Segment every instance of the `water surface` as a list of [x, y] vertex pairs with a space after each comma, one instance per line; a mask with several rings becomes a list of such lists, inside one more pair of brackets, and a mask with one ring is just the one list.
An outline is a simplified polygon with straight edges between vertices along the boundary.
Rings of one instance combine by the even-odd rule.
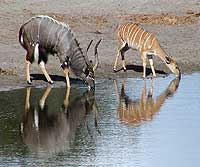
[[139, 166], [167, 166], [197, 166], [200, 161], [199, 131], [200, 127], [200, 114], [199, 110], [200, 106], [200, 74], [196, 73], [191, 75], [183, 75], [180, 81], [173, 76], [169, 76], [165, 78], [157, 78], [153, 80], [145, 80], [134, 78], [120, 78], [116, 80], [102, 79], [97, 80], [96, 92], [87, 92], [86, 87], [72, 87], [70, 91], [63, 88], [27, 88], [4, 92], [0, 92], [0, 166]]

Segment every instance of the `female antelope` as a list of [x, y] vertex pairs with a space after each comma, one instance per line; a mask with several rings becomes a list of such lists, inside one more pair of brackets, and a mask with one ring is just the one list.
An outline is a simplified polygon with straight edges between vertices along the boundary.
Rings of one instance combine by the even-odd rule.
[[30, 64], [34, 62], [35, 59], [38, 59], [38, 63], [48, 82], [52, 84], [53, 82], [47, 72], [45, 68], [49, 54], [53, 55], [57, 55], [60, 61], [61, 66], [65, 74], [67, 85], [67, 87], [70, 87], [70, 83], [68, 74], [69, 72], [69, 67], [73, 71], [75, 75], [76, 75], [82, 79], [87, 83], [89, 88], [94, 88], [94, 73], [97, 68], [98, 62], [98, 57], [97, 48], [101, 40], [96, 44], [95, 49], [95, 64], [91, 63], [87, 56], [87, 52], [90, 46], [92, 41], [90, 43], [85, 53], [84, 54], [81, 48], [69, 26], [54, 19], [48, 16], [37, 16], [32, 18], [22, 25], [19, 32], [19, 42], [27, 52], [26, 59], [26, 79], [28, 84], [31, 84], [30, 73]]
[[171, 57], [169, 57], [159, 44], [159, 43], [154, 34], [151, 33], [146, 31], [137, 24], [133, 23], [130, 23], [119, 26], [117, 33], [117, 35], [119, 42], [119, 46], [116, 57], [113, 69], [115, 73], [118, 70], [116, 70], [118, 58], [121, 52], [122, 60], [122, 64], [124, 71], [126, 71], [126, 67], [125, 62], [124, 53], [130, 48], [138, 50], [141, 54], [141, 58], [143, 63], [143, 78], [147, 77], [146, 76], [146, 58], [148, 58], [150, 63], [151, 68], [153, 75], [153, 77], [156, 77], [155, 69], [154, 68], [152, 55], [157, 56], [163, 61], [164, 61], [167, 66], [176, 76], [180, 76], [180, 71], [178, 65], [175, 60]]

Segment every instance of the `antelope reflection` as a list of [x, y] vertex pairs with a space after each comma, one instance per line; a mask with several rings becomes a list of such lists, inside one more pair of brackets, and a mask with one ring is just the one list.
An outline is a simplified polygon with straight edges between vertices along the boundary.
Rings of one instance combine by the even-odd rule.
[[97, 125], [97, 107], [94, 94], [94, 91], [88, 91], [79, 96], [73, 94], [71, 95], [76, 97], [71, 101], [70, 95], [70, 91], [69, 87], [66, 91], [66, 95], [63, 102], [63, 105], [59, 106], [52, 106], [56, 111], [52, 113], [49, 113], [48, 107], [51, 106], [46, 103], [46, 101], [50, 93], [52, 88], [48, 87], [39, 101], [36, 105], [31, 104], [30, 98], [31, 96], [31, 89], [29, 86], [26, 90], [25, 109], [23, 120], [21, 124], [21, 135], [24, 143], [27, 144], [30, 150], [37, 153], [47, 152], [51, 153], [55, 152], [59, 152], [70, 148], [70, 144], [72, 143], [75, 138], [76, 133], [78, 128], [82, 124], [87, 126], [86, 117], [91, 111], [95, 111], [95, 125]]
[[168, 97], [173, 95], [176, 91], [179, 85], [180, 79], [181, 78], [174, 78], [176, 79], [172, 80], [166, 90], [164, 91], [158, 96], [154, 99], [153, 98], [153, 93], [154, 79], [152, 79], [151, 84], [149, 91], [147, 96], [146, 87], [146, 80], [144, 80], [141, 96], [141, 98], [137, 100], [132, 100], [126, 95], [125, 90], [125, 80], [122, 80], [121, 93], [119, 94], [118, 84], [116, 80], [114, 82], [115, 87], [117, 96], [118, 96], [118, 110], [117, 108], [118, 117], [121, 121], [129, 124], [136, 125], [142, 122], [143, 121], [151, 120], [152, 119], [154, 114], [159, 111], [162, 105]]

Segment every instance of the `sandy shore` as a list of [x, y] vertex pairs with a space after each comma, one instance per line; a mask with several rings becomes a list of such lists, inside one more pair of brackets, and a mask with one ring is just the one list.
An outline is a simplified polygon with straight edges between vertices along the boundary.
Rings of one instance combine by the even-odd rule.
[[[21, 25], [32, 16], [39, 15], [49, 15], [60, 21], [67, 23], [73, 29], [82, 48], [85, 49], [91, 39], [98, 41], [101, 37], [103, 40], [99, 48], [99, 53], [100, 65], [97, 72], [97, 77], [117, 77], [119, 76], [138, 77], [142, 76], [140, 56], [138, 52], [131, 50], [126, 53], [126, 58], [129, 69], [126, 73], [122, 71], [116, 73], [111, 72], [117, 47], [117, 42], [115, 32], [118, 25], [125, 22], [135, 22], [139, 23], [146, 29], [156, 34], [161, 45], [167, 53], [175, 58], [180, 66], [182, 73], [190, 73], [200, 70], [200, 60], [199, 56], [200, 48], [200, 13], [200, 2], [197, 0], [192, 1], [180, 0], [163, 0], [159, 1], [151, 0], [146, 0], [142, 1], [138, 0], [106, 0], [88, 0], [87, 2], [79, 0], [61, 0], [57, 1], [43, 0], [29, 0], [25, 1], [17, 0], [2, 0], [0, 3], [0, 84], [0, 90], [22, 87], [26, 86], [25, 79], [25, 63], [24, 65], [25, 52], [18, 42], [18, 32]], [[47, 66], [49, 72], [55, 79], [58, 86], [63, 84], [62, 77], [55, 76], [63, 76], [62, 70], [60, 69], [58, 59], [54, 57], [51, 57]], [[163, 76], [163, 72], [170, 72], [161, 61], [155, 58], [155, 67], [160, 76]], [[35, 63], [31, 67], [31, 74], [41, 74], [41, 72]], [[46, 85], [47, 83], [43, 81], [34, 81], [33, 85]], [[93, 58], [93, 49], [89, 52], [90, 58]], [[120, 62], [118, 67], [121, 68]]]

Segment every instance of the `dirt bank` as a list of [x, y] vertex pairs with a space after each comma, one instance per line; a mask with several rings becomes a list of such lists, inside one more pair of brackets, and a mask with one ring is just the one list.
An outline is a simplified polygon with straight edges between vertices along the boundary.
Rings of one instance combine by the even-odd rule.
[[[127, 52], [126, 57], [129, 70], [125, 73], [121, 71], [115, 74], [111, 71], [117, 47], [117, 43], [115, 31], [119, 24], [130, 21], [140, 23], [146, 29], [155, 33], [160, 42], [161, 46], [165, 49], [168, 54], [176, 58], [181, 69], [182, 73], [189, 73], [200, 70], [200, 60], [199, 56], [200, 48], [200, 20], [200, 4], [198, 0], [191, 1], [181, 0], [183, 1], [173, 0], [162, 0], [158, 2], [146, 0], [142, 1], [138, 0], [117, 1], [111, 0], [90, 0], [86, 2], [79, 0], [74, 1], [70, 0], [68, 1], [62, 0], [58, 1], [42, 0], [29, 0], [25, 1], [17, 0], [4, 0], [0, 2], [0, 85], [0, 89], [21, 87], [25, 86], [24, 62], [25, 52], [18, 42], [18, 31], [21, 24], [31, 17], [39, 14], [48, 15], [55, 18], [60, 21], [65, 22], [73, 29], [84, 50], [91, 39], [97, 40], [102, 37], [104, 39], [99, 47], [99, 53], [100, 65], [97, 74], [98, 78], [107, 76], [112, 77], [124, 76], [135, 77], [140, 77], [142, 74], [141, 60], [138, 52], [131, 50]], [[49, 61], [47, 68], [50, 74], [61, 76], [64, 75], [59, 67], [59, 61], [53, 56]], [[155, 58], [155, 66], [162, 77], [164, 72], [168, 73], [169, 71], [161, 61]], [[31, 73], [36, 74], [40, 74], [41, 72], [35, 63], [31, 68]], [[34, 84], [39, 85], [39, 84], [46, 85], [45, 81], [34, 81]], [[56, 82], [56, 85], [63, 85], [59, 82]], [[93, 55], [91, 50], [89, 55]], [[122, 66], [119, 63], [119, 68]]]

